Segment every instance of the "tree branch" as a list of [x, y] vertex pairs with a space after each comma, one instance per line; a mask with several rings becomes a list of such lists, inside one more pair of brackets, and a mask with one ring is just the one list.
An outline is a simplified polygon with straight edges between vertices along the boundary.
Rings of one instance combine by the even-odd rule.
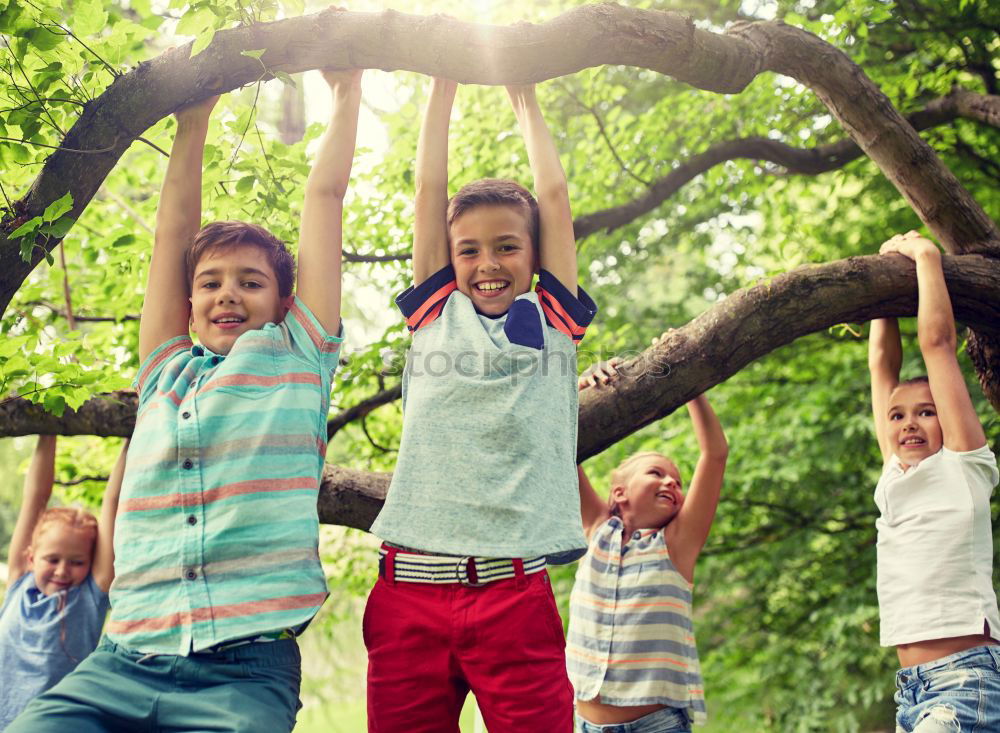
[[[609, 232], [627, 224], [656, 208], [694, 178], [721, 163], [735, 159], [763, 160], [782, 166], [789, 174], [816, 175], [841, 168], [865, 153], [851, 138], [810, 148], [798, 148], [767, 138], [745, 138], [720, 143], [682, 162], [667, 175], [653, 182], [648, 191], [624, 204], [578, 217], [574, 222], [574, 232], [578, 240], [602, 230]], [[910, 115], [906, 120], [918, 131], [948, 123], [959, 117], [971, 119], [1000, 128], [1000, 97], [979, 94], [956, 89], [944, 97], [931, 101], [922, 109]]]
[[[915, 315], [917, 303], [916, 276], [912, 264], [895, 257], [868, 256], [799, 268], [732, 295], [636, 358], [624, 364], [617, 384], [604, 390], [586, 390], [581, 394], [578, 460], [585, 460], [644, 426], [667, 415], [696, 396], [740, 371], [745, 365], [802, 336], [843, 322], [860, 322], [879, 317]], [[42, 433], [128, 436], [132, 431], [137, 400], [133, 393], [122, 392], [92, 398], [77, 411], [69, 410], [59, 419], [20, 397], [0, 403], [0, 437]], [[957, 319], [982, 333], [1000, 339], [1000, 261], [976, 255], [944, 256], [945, 273]], [[320, 515], [323, 522], [368, 529], [384, 498], [390, 476], [326, 466], [319, 499]], [[390, 400], [397, 388], [389, 388], [333, 419], [344, 424], [353, 410], [360, 414]]]

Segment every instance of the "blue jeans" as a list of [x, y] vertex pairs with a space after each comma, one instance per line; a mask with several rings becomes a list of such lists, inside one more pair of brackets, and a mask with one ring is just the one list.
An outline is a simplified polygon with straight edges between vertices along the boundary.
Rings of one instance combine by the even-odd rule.
[[609, 724], [595, 724], [576, 716], [577, 733], [689, 733], [692, 729], [686, 710], [675, 708], [664, 708], [630, 722]]
[[300, 655], [295, 639], [253, 643], [217, 652], [188, 655], [142, 655], [103, 639], [95, 650], [58, 684], [34, 700], [4, 733], [112, 733], [206, 731], [233, 733], [286, 733], [292, 730], [299, 705]]
[[988, 733], [1000, 731], [1000, 646], [985, 645], [963, 651], [928, 663], [899, 670], [896, 677], [897, 733]]

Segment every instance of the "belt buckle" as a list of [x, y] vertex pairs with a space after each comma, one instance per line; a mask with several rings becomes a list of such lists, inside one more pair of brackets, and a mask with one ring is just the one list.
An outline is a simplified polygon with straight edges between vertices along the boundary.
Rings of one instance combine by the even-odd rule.
[[[467, 556], [459, 559], [456, 564], [455, 569], [455, 574], [458, 581], [462, 586], [469, 587], [481, 587], [486, 583], [478, 581], [472, 583], [468, 573], [468, 562], [474, 563], [475, 559], [471, 556]], [[462, 571], [463, 567], [466, 569], [464, 576]]]

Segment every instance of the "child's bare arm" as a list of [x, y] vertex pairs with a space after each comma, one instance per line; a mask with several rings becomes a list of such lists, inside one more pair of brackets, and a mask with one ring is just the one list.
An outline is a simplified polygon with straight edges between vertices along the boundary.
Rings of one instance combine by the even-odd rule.
[[415, 176], [413, 267], [413, 284], [417, 286], [450, 262], [447, 225], [448, 183], [448, 137], [450, 117], [458, 84], [451, 80], [434, 78], [418, 141]]
[[54, 465], [56, 449], [56, 437], [52, 435], [40, 435], [24, 482], [22, 503], [9, 547], [7, 588], [27, 572], [27, 550], [30, 544], [32, 533], [39, 517], [45, 509], [51, 495], [54, 478]]
[[[578, 473], [582, 523], [585, 535], [589, 541], [591, 534], [596, 527], [610, 516], [610, 512], [608, 502], [597, 494], [584, 471], [582, 465], [578, 465]], [[578, 388], [580, 392], [590, 388], [600, 388], [610, 385], [617, 379], [618, 370], [621, 360], [615, 356], [607, 361], [594, 364], [578, 377]]]
[[931, 241], [912, 231], [904, 235], [894, 237], [885, 243], [880, 250], [883, 254], [895, 252], [916, 262], [919, 298], [917, 322], [918, 338], [946, 447], [955, 451], [967, 451], [979, 448], [986, 444], [986, 437], [969, 395], [956, 355], [957, 339], [952, 308], [943, 273], [940, 252]]
[[541, 267], [552, 273], [573, 295], [577, 295], [577, 265], [575, 240], [566, 178], [555, 144], [538, 105], [534, 85], [507, 87], [515, 114], [523, 134], [534, 179], [535, 193], [538, 199], [540, 223], [540, 248], [539, 259]]
[[361, 70], [322, 71], [332, 95], [333, 107], [331, 120], [321, 140], [317, 157], [306, 183], [298, 255], [297, 295], [316, 317], [328, 334], [338, 334], [340, 326], [343, 223], [343, 207], [354, 156], [361, 94]]
[[898, 323], [895, 318], [872, 320], [870, 328], [868, 347], [868, 358], [871, 386], [872, 409], [876, 435], [884, 463], [888, 461], [893, 453], [887, 431], [887, 415], [890, 395], [898, 384], [902, 357], [902, 349]]
[[676, 518], [667, 526], [668, 544], [671, 549], [671, 559], [678, 571], [688, 580], [692, 580], [696, 561], [706, 541], [717, 510], [728, 454], [728, 446], [721, 424], [704, 394], [686, 403], [700, 451], [699, 458], [684, 502]]
[[102, 507], [97, 540], [91, 572], [96, 583], [105, 592], [107, 593], [114, 578], [114, 558], [113, 539], [115, 523], [126, 462], [129, 440], [125, 440], [115, 465], [107, 482], [102, 502]]
[[177, 129], [158, 205], [153, 251], [140, 323], [139, 344], [140, 364], [160, 344], [177, 336], [187, 334], [190, 314], [188, 285], [184, 265], [185, 254], [200, 226], [201, 216], [201, 189], [204, 146], [210, 115], [219, 97], [212, 97], [176, 112]]
[[578, 473], [582, 523], [584, 532], [588, 542], [595, 528], [609, 517], [608, 503], [598, 495], [587, 477], [582, 465], [578, 465]]

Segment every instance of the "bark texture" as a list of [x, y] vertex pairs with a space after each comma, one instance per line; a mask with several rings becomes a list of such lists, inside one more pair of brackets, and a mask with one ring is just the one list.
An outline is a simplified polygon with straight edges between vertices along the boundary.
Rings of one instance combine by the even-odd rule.
[[[189, 59], [189, 46], [165, 53], [119, 77], [87, 107], [62, 142], [65, 148], [89, 152], [54, 151], [26, 195], [15, 203], [15, 217], [0, 224], [0, 309], [4, 310], [28, 274], [59, 241], [39, 239], [30, 262], [21, 260], [18, 242], [6, 238], [22, 221], [37, 215], [68, 190], [73, 196], [72, 217], [78, 217], [128, 146], [151, 125], [186, 104], [259, 80], [262, 62], [268, 70], [292, 73], [319, 67], [360, 67], [410, 71], [453, 78], [464, 83], [496, 84], [537, 82], [604, 64], [632, 65], [665, 74], [704, 90], [737, 94], [761, 71], [772, 70], [795, 77], [813, 89], [857, 143], [877, 163], [951, 253], [1000, 253], [1000, 236], [991, 220], [864, 73], [844, 54], [810, 33], [776, 22], [737, 24], [723, 35], [697, 29], [689, 18], [674, 13], [596, 4], [574, 9], [543, 24], [520, 23], [504, 27], [470, 24], [442, 16], [418, 16], [394, 12], [362, 13], [333, 9], [297, 18], [221, 31], [206, 50]], [[240, 51], [267, 48], [260, 61], [242, 55]]]
[[[844, 322], [857, 322], [885, 316], [913, 316], [916, 312], [916, 276], [913, 264], [900, 257], [867, 256], [799, 268], [738, 292], [673, 333], [668, 341], [647, 350], [623, 366], [621, 379], [611, 388], [585, 391], [581, 396], [578, 459], [588, 458], [646, 425], [668, 415], [696, 395], [724, 381], [751, 362], [804, 335]], [[134, 424], [136, 400], [132, 393], [117, 393], [88, 400], [80, 409], [56, 418], [21, 398], [0, 403], [0, 437], [41, 433], [129, 436]], [[1000, 261], [977, 255], [945, 256], [945, 273], [957, 318], [990, 341], [989, 346], [995, 350], [1000, 338]], [[318, 504], [322, 521], [367, 530], [382, 505], [390, 474], [357, 471], [326, 465]], [[394, 398], [396, 388], [390, 388], [362, 404], [371, 409]], [[330, 420], [339, 427], [347, 416], [340, 415]]]

